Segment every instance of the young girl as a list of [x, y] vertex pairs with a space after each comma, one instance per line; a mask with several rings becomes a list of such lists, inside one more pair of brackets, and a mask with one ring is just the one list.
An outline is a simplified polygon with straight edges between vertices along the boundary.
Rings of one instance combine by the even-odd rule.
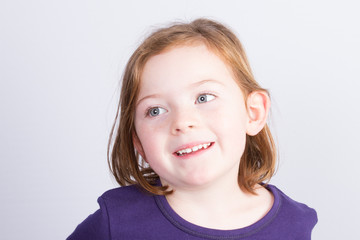
[[254, 79], [242, 46], [236, 36], [222, 24], [206, 19], [198, 19], [188, 24], [176, 24], [153, 33], [140, 45], [131, 57], [124, 73], [119, 107], [110, 139], [115, 135], [110, 158], [111, 170], [121, 187], [104, 193], [98, 200], [100, 208], [77, 227], [68, 239], [238, 239], [246, 240], [275, 239], [310, 239], [312, 230], [317, 221], [316, 211], [291, 199], [274, 186], [265, 183], [273, 176], [276, 156], [274, 143], [266, 121], [270, 106], [269, 94]]

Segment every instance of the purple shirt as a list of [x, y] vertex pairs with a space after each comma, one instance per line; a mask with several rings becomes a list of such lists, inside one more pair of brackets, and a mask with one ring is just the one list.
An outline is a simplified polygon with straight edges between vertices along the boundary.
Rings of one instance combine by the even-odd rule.
[[233, 230], [218, 230], [201, 227], [193, 224], [183, 219], [177, 214], [172, 209], [164, 196], [156, 196], [145, 193], [136, 186], [132, 186], [117, 188], [106, 192], [97, 200], [101, 208], [84, 220], [67, 239], [69, 240], [116, 239], [169, 239], [173, 240], [182, 239], [192, 240], [207, 239], [219, 239], [263, 240], [280, 239], [293, 240], [291, 239], [304, 240], [311, 239], [311, 232], [317, 221], [317, 215], [314, 209], [310, 208], [304, 204], [292, 200], [273, 185], [268, 185], [267, 189], [272, 192], [274, 199], [274, 204], [268, 213], [261, 219], [255, 223], [247, 227]]

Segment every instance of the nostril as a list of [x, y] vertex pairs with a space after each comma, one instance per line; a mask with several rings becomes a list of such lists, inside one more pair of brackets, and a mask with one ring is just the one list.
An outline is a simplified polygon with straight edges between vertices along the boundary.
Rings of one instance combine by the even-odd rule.
[[195, 128], [194, 127], [194, 125], [189, 125], [185, 127], [178, 127], [174, 130], [177, 132], [186, 132], [188, 128], [189, 129]]

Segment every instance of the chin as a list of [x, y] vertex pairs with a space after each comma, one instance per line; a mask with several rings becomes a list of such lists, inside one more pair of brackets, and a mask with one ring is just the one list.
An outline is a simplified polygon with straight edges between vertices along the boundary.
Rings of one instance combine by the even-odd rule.
[[202, 174], [192, 174], [185, 179], [184, 181], [186, 185], [196, 187], [200, 187], [209, 185], [209, 184], [215, 180], [214, 177], [210, 176], [211, 175], [200, 173]]

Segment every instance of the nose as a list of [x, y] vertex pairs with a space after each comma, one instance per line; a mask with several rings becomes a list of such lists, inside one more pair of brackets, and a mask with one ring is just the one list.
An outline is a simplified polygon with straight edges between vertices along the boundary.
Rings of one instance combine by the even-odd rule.
[[183, 109], [185, 110], [179, 111], [177, 111], [176, 114], [173, 114], [173, 117], [171, 129], [172, 134], [176, 135], [178, 134], [185, 133], [195, 128], [198, 124], [198, 122], [196, 114], [194, 111]]

